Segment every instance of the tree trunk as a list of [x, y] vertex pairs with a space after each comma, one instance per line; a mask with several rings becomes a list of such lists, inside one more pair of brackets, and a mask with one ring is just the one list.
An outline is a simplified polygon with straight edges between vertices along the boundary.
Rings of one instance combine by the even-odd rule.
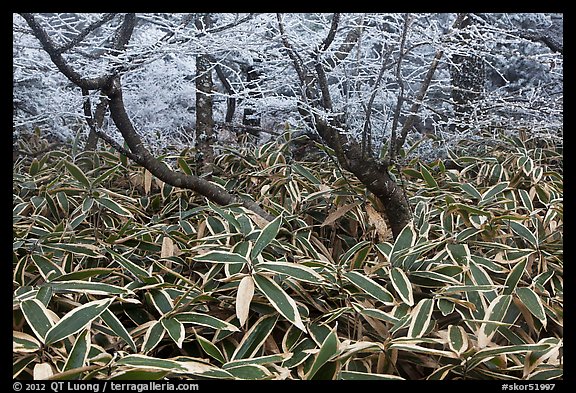
[[196, 146], [200, 156], [198, 160], [200, 164], [211, 164], [214, 160], [213, 144], [215, 140], [214, 133], [213, 104], [212, 94], [213, 88], [211, 65], [207, 55], [198, 55], [196, 59]]
[[[457, 54], [452, 56], [452, 63], [450, 70], [452, 85], [451, 95], [454, 105], [454, 109], [458, 124], [461, 131], [471, 123], [473, 113], [476, 103], [480, 99], [484, 89], [485, 77], [485, 69], [483, 60], [478, 56], [473, 54], [469, 55], [461, 55]], [[462, 14], [458, 17], [461, 21], [456, 28], [463, 29], [473, 24], [472, 17], [468, 14]], [[461, 34], [464, 45], [468, 41], [472, 39], [469, 33], [464, 30]]]

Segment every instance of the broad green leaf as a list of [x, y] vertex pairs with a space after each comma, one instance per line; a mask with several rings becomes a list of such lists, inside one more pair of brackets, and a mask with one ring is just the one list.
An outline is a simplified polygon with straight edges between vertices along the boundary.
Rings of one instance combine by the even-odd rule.
[[533, 315], [542, 322], [544, 329], [546, 326], [546, 321], [547, 323], [546, 314], [542, 302], [539, 296], [531, 289], [527, 287], [516, 287], [515, 291], [518, 297], [530, 312]]
[[64, 164], [72, 176], [83, 185], [88, 189], [92, 188], [91, 187], [91, 183], [80, 168], [74, 164], [65, 160], [64, 159]]
[[471, 369], [475, 367], [479, 364], [483, 362], [493, 358], [499, 355], [508, 355], [518, 353], [522, 353], [534, 351], [543, 351], [548, 349], [552, 346], [549, 344], [544, 344], [538, 343], [536, 344], [528, 344], [518, 345], [502, 346], [486, 348], [480, 350], [474, 354], [469, 358], [467, 362], [467, 366]]
[[156, 347], [160, 342], [164, 336], [166, 331], [160, 322], [161, 321], [155, 321], [149, 326], [145, 334], [142, 345], [141, 353], [146, 353], [150, 351]]
[[206, 314], [195, 312], [182, 312], [174, 315], [174, 318], [183, 323], [191, 323], [212, 328], [216, 330], [223, 330], [230, 331], [234, 332], [239, 331], [238, 327], [228, 322], [226, 322], [215, 317]]
[[527, 191], [523, 189], [517, 189], [518, 192], [522, 201], [523, 206], [531, 213], [534, 209], [531, 198], [529, 195], [528, 191]]
[[272, 379], [273, 376], [270, 370], [269, 370], [264, 366], [256, 364], [245, 364], [228, 368], [225, 370], [235, 377], [242, 380], [255, 380]]
[[23, 332], [13, 331], [13, 353], [32, 353], [38, 351], [41, 347], [41, 342], [32, 336]]
[[105, 323], [116, 335], [124, 340], [131, 348], [135, 352], [137, 352], [137, 347], [131, 336], [122, 323], [110, 310], [105, 310], [100, 316]]
[[293, 354], [291, 353], [282, 353], [278, 354], [268, 355], [253, 357], [246, 359], [241, 359], [233, 360], [222, 365], [222, 369], [227, 369], [231, 367], [236, 367], [240, 365], [251, 364], [257, 364], [261, 365], [275, 363], [279, 363], [287, 360], [291, 358]]
[[226, 212], [222, 209], [215, 205], [209, 202], [208, 203], [209, 208], [218, 214], [228, 222], [234, 228], [240, 233], [242, 233], [242, 227], [236, 218], [231, 214]]
[[468, 348], [468, 336], [462, 326], [450, 325], [448, 327], [448, 340], [449, 348], [453, 351], [459, 355], [466, 351]]
[[258, 288], [264, 295], [275, 309], [283, 316], [291, 322], [297, 327], [303, 331], [307, 331], [303, 323], [295, 302], [274, 280], [266, 276], [257, 273], [253, 275], [254, 282]]
[[412, 285], [409, 280], [405, 273], [399, 268], [395, 267], [390, 270], [390, 279], [393, 286], [403, 301], [410, 306], [413, 306], [414, 304]]
[[192, 257], [196, 261], [202, 262], [221, 263], [239, 263], [243, 264], [248, 263], [248, 260], [242, 255], [235, 253], [228, 252], [224, 251], [211, 251], [204, 254], [198, 256]]
[[527, 227], [520, 223], [515, 221], [510, 221], [509, 224], [512, 231], [522, 238], [528, 242], [534, 247], [536, 248], [538, 244], [537, 240], [535, 236]]
[[396, 239], [390, 254], [390, 262], [392, 266], [396, 267], [400, 266], [402, 261], [401, 254], [413, 246], [416, 238], [416, 234], [411, 224], [407, 224], [402, 230]]
[[114, 213], [124, 217], [132, 217], [132, 213], [128, 210], [123, 207], [113, 200], [106, 197], [102, 197], [100, 198], [96, 198], [96, 202], [102, 206], [108, 209]]
[[338, 351], [339, 341], [336, 332], [336, 327], [330, 331], [330, 332], [321, 345], [319, 352], [315, 355], [314, 360], [310, 369], [304, 378], [307, 380], [311, 380], [321, 367], [329, 361]]
[[457, 244], [449, 243], [446, 245], [446, 249], [449, 255], [453, 261], [457, 264], [466, 266], [471, 257], [470, 252], [467, 244]]
[[47, 280], [53, 279], [65, 273], [63, 269], [59, 266], [44, 256], [37, 254], [33, 254], [31, 257], [38, 270], [44, 279]]
[[90, 211], [92, 209], [94, 202], [94, 198], [90, 197], [86, 197], [82, 203], [82, 213], [86, 213]]
[[75, 292], [98, 295], [120, 295], [133, 293], [130, 290], [110, 284], [100, 282], [96, 282], [76, 280], [70, 280], [68, 281], [55, 281], [49, 282], [43, 285], [51, 287], [54, 292]]
[[411, 312], [411, 321], [407, 335], [409, 337], [413, 338], [417, 338], [421, 337], [425, 334], [431, 323], [431, 317], [434, 303], [433, 299], [422, 299]]
[[472, 184], [468, 183], [461, 183], [457, 185], [467, 194], [471, 196], [472, 198], [480, 200], [482, 199], [482, 195], [478, 191]]
[[422, 177], [427, 184], [430, 188], [438, 189], [438, 184], [428, 169], [427, 169], [425, 165], [421, 165], [421, 171]]
[[490, 342], [498, 328], [498, 323], [503, 321], [512, 300], [512, 295], [500, 295], [491, 302], [482, 320], [486, 321], [496, 322], [497, 323], [483, 322], [480, 326], [477, 334], [478, 348], [485, 348]]
[[96, 258], [102, 258], [105, 256], [100, 253], [100, 248], [96, 245], [92, 244], [70, 243], [71, 244], [63, 243], [51, 243], [46, 245], [47, 247], [72, 253], [76, 256], [84, 256]]
[[240, 324], [240, 326], [244, 326], [249, 314], [250, 304], [252, 300], [254, 293], [254, 282], [253, 278], [249, 274], [241, 279], [237, 291], [235, 308], [236, 314]]
[[109, 378], [109, 380], [114, 381], [120, 380], [133, 381], [161, 380], [162, 380], [171, 372], [166, 370], [160, 371], [155, 371], [144, 369], [130, 369], [126, 371], [122, 370], [113, 374]]
[[90, 302], [76, 308], [69, 312], [56, 324], [46, 333], [45, 343], [48, 345], [57, 342], [74, 334], [85, 328], [90, 323], [104, 312], [114, 300], [114, 298], [109, 299], [103, 299]]
[[124, 269], [131, 273], [135, 277], [142, 281], [147, 278], [151, 277], [147, 271], [125, 257], [108, 248], [105, 249], [113, 256], [113, 260]]
[[395, 315], [388, 313], [387, 313], [381, 310], [372, 308], [361, 308], [359, 311], [361, 315], [363, 315], [380, 320], [394, 324], [398, 322], [400, 320], [397, 318], [393, 316]]
[[254, 262], [259, 254], [274, 240], [278, 233], [282, 224], [283, 219], [282, 215], [277, 217], [263, 228], [255, 242], [250, 255], [251, 258]]
[[48, 310], [40, 300], [36, 299], [30, 299], [22, 302], [20, 305], [22, 312], [28, 324], [36, 336], [41, 342], [45, 343], [45, 338], [47, 334], [54, 325], [54, 323], [50, 315]]
[[300, 281], [309, 282], [315, 284], [320, 284], [325, 280], [321, 275], [311, 268], [301, 264], [286, 262], [260, 262], [255, 267], [256, 271], [266, 270], [269, 271], [283, 274]]
[[274, 328], [278, 319], [278, 314], [269, 314], [262, 317], [246, 332], [234, 351], [231, 357], [232, 360], [245, 359], [252, 358], [262, 346]]
[[36, 299], [40, 300], [47, 308], [53, 295], [53, 292], [51, 288], [47, 286], [43, 286], [38, 289], [38, 290], [36, 294]]
[[344, 380], [404, 380], [404, 378], [396, 375], [388, 374], [384, 374], [370, 373], [355, 371], [340, 371], [339, 379]]
[[482, 196], [481, 200], [479, 204], [481, 206], [508, 188], [509, 183], [507, 182], [503, 182], [495, 185], [483, 193]]
[[163, 315], [173, 310], [174, 306], [173, 302], [169, 294], [165, 290], [161, 289], [160, 290], [156, 289], [149, 290], [150, 299], [152, 303], [159, 313]]
[[185, 337], [185, 331], [184, 326], [181, 322], [174, 318], [162, 318], [161, 323], [164, 328], [172, 339], [176, 344], [178, 348], [182, 348], [182, 344]]
[[91, 335], [89, 329], [85, 329], [77, 337], [64, 366], [63, 371], [71, 370], [77, 368], [83, 367], [86, 363], [88, 356], [91, 344]]
[[369, 278], [363, 274], [355, 271], [350, 271], [345, 273], [344, 272], [344, 277], [362, 291], [372, 297], [386, 304], [394, 304], [394, 299], [391, 293], [379, 284], [373, 280]]
[[365, 248], [369, 248], [371, 245], [371, 243], [367, 241], [362, 241], [356, 244], [348, 250], [340, 257], [339, 262], [340, 265], [346, 265], [352, 256], [362, 249]]
[[515, 291], [516, 287], [524, 273], [526, 266], [527, 262], [527, 258], [523, 258], [523, 260], [515, 264], [508, 275], [504, 284], [505, 288], [503, 290], [502, 295], [510, 295]]
[[83, 280], [94, 276], [101, 275], [106, 275], [114, 272], [118, 270], [113, 268], [88, 268], [61, 275], [52, 279], [52, 283], [59, 281], [64, 281]]
[[224, 356], [217, 346], [205, 338], [199, 335], [195, 332], [196, 339], [206, 354], [221, 363], [225, 363], [226, 361]]
[[162, 359], [143, 355], [138, 355], [134, 354], [132, 355], [128, 355], [117, 361], [115, 365], [122, 365], [141, 368], [160, 370], [164, 370], [176, 372], [186, 372], [187, 370], [182, 364], [176, 361], [166, 359]]
[[321, 184], [320, 180], [313, 175], [307, 168], [299, 164], [295, 163], [294, 163], [290, 165], [294, 171], [304, 177], [313, 184], [317, 185]]

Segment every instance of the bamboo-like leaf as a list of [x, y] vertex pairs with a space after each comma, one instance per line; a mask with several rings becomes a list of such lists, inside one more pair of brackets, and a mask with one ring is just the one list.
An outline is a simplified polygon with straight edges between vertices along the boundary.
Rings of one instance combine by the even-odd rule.
[[250, 254], [250, 258], [254, 261], [261, 252], [274, 240], [277, 235], [282, 224], [283, 218], [281, 214], [268, 224], [261, 231], [258, 237], [255, 242]]
[[522, 353], [534, 351], [544, 351], [550, 348], [552, 346], [549, 344], [536, 343], [538, 344], [526, 344], [518, 345], [502, 346], [486, 348], [480, 350], [470, 357], [467, 362], [467, 365], [471, 370], [479, 364], [492, 358], [499, 355], [508, 355], [518, 353]]
[[52, 279], [51, 282], [64, 281], [85, 280], [85, 279], [99, 275], [107, 275], [114, 272], [118, 270], [113, 268], [87, 268], [89, 269], [84, 269], [61, 275]]
[[502, 182], [495, 185], [483, 193], [482, 196], [481, 200], [479, 204], [481, 206], [508, 188], [509, 183], [507, 182]]
[[17, 331], [13, 331], [13, 353], [32, 353], [38, 351], [41, 347], [41, 342], [32, 336], [28, 334], [21, 332]]
[[45, 280], [50, 280], [60, 276], [65, 273], [63, 269], [59, 266], [44, 256], [37, 254], [32, 254], [31, 258], [40, 273]]
[[409, 249], [414, 245], [416, 237], [416, 233], [412, 225], [408, 223], [402, 230], [396, 239], [390, 254], [390, 262], [393, 267], [399, 267], [403, 260], [402, 253]]
[[468, 183], [462, 183], [457, 185], [470, 196], [474, 199], [481, 200], [482, 196], [479, 192], [472, 184]]
[[246, 359], [239, 359], [230, 361], [223, 364], [222, 368], [225, 369], [242, 365], [249, 364], [257, 364], [262, 365], [274, 363], [278, 363], [283, 362], [291, 358], [294, 355], [291, 353], [281, 353], [279, 354], [267, 355], [255, 357], [251, 357]]
[[321, 226], [326, 226], [334, 224], [337, 220], [343, 216], [349, 211], [355, 207], [360, 205], [362, 203], [360, 202], [354, 202], [354, 203], [343, 205], [339, 207], [334, 211], [329, 214], [328, 215], [324, 221]]
[[307, 179], [311, 183], [316, 185], [320, 185], [321, 184], [320, 180], [316, 177], [305, 167], [299, 164], [295, 163], [291, 164], [291, 166], [294, 171]]
[[225, 370], [235, 377], [242, 380], [256, 380], [271, 379], [273, 376], [271, 372], [264, 366], [256, 364], [245, 364], [228, 368]]
[[491, 302], [487, 310], [483, 319], [485, 321], [492, 321], [496, 323], [483, 322], [480, 326], [477, 334], [478, 348], [485, 348], [490, 342], [496, 332], [498, 327], [498, 323], [503, 321], [512, 299], [512, 295], [500, 295]]
[[539, 296], [531, 289], [527, 287], [518, 287], [515, 291], [518, 297], [530, 312], [533, 315], [541, 321], [544, 328], [545, 328], [547, 323], [546, 314], [541, 300]]
[[448, 344], [450, 349], [459, 355], [466, 351], [468, 348], [468, 337], [463, 327], [454, 325], [448, 325]]
[[100, 197], [102, 198], [96, 198], [96, 202], [100, 205], [108, 209], [114, 213], [124, 217], [127, 217], [132, 218], [133, 216], [131, 212], [123, 207], [113, 200], [109, 198], [105, 197]]
[[303, 331], [307, 331], [303, 323], [295, 302], [275, 281], [266, 276], [259, 274], [254, 274], [253, 277], [255, 283], [258, 288], [270, 302], [273, 307], [283, 316], [291, 322], [297, 327]]
[[166, 331], [162, 325], [160, 321], [154, 321], [148, 328], [146, 332], [143, 340], [141, 352], [145, 354], [155, 348], [160, 342], [164, 336]]
[[174, 254], [175, 249], [173, 240], [169, 237], [168, 236], [164, 236], [162, 241], [161, 254], [160, 258], [167, 258], [173, 256]]
[[515, 221], [510, 221], [509, 224], [512, 231], [525, 240], [530, 243], [533, 247], [537, 247], [538, 243], [538, 242], [535, 236], [527, 227], [520, 223]]
[[120, 295], [133, 293], [130, 290], [110, 284], [100, 282], [96, 282], [77, 280], [71, 280], [67, 281], [52, 281], [43, 285], [51, 287], [54, 292], [75, 292], [99, 295]]
[[336, 328], [333, 328], [321, 344], [319, 352], [315, 355], [313, 363], [305, 377], [306, 380], [311, 380], [321, 367], [333, 357], [338, 351], [339, 341], [336, 332]]
[[38, 339], [44, 344], [46, 335], [54, 325], [54, 323], [50, 315], [48, 310], [40, 300], [36, 299], [30, 299], [22, 302], [20, 305], [22, 312], [28, 324]]
[[425, 165], [420, 166], [422, 177], [427, 184], [429, 188], [437, 189], [439, 188], [438, 184], [428, 169], [427, 169]]
[[144, 191], [146, 195], [149, 195], [151, 188], [152, 180], [152, 176], [151, 172], [146, 169], [144, 171], [143, 183]]
[[183, 312], [175, 315], [174, 314], [174, 318], [183, 323], [192, 323], [197, 325], [204, 326], [212, 328], [216, 330], [224, 330], [234, 332], [239, 331], [238, 327], [232, 324], [219, 319], [215, 317], [209, 315], [196, 312]]
[[244, 335], [242, 339], [234, 351], [231, 357], [232, 360], [252, 358], [262, 346], [274, 328], [278, 319], [278, 314], [269, 314], [264, 316], [254, 323], [254, 324]]
[[184, 326], [181, 322], [174, 318], [162, 318], [161, 323], [164, 328], [172, 339], [176, 344], [178, 348], [182, 348], [183, 341], [185, 337], [185, 331]]
[[345, 252], [339, 259], [339, 264], [343, 266], [347, 264], [348, 262], [352, 257], [354, 255], [358, 252], [364, 248], [367, 248], [371, 246], [371, 243], [367, 241], [361, 241], [356, 244]]
[[248, 260], [242, 255], [225, 251], [211, 251], [204, 254], [198, 256], [192, 257], [196, 261], [202, 262], [221, 263], [239, 263], [243, 264], [248, 263]]
[[157, 370], [165, 370], [175, 372], [185, 372], [187, 371], [186, 367], [179, 362], [167, 359], [163, 359], [137, 354], [133, 354], [124, 357], [116, 362], [116, 365], [122, 365], [140, 368], [152, 369]]
[[83, 367], [86, 363], [90, 349], [91, 343], [91, 335], [89, 329], [85, 329], [77, 337], [64, 366], [63, 371], [71, 370], [76, 368]]
[[350, 271], [345, 273], [344, 272], [344, 277], [353, 284], [360, 289], [365, 293], [374, 298], [386, 304], [394, 304], [394, 299], [391, 293], [375, 281], [360, 273], [355, 271]]
[[399, 268], [395, 267], [390, 270], [390, 279], [393, 286], [401, 298], [407, 305], [412, 306], [414, 305], [413, 293], [412, 289], [412, 285], [405, 273]]
[[38, 363], [34, 366], [33, 373], [33, 379], [36, 380], [45, 380], [51, 377], [54, 373], [52, 367], [49, 363]]
[[458, 264], [466, 266], [471, 257], [469, 248], [467, 244], [456, 244], [448, 243], [446, 246], [446, 250], [453, 261]]
[[517, 189], [518, 192], [522, 201], [523, 206], [531, 213], [534, 209], [532, 202], [532, 200], [527, 190], [521, 189]]
[[340, 371], [339, 379], [344, 380], [404, 380], [404, 378], [396, 375], [389, 374], [385, 374], [369, 373], [357, 371]]
[[92, 188], [91, 187], [91, 183], [90, 182], [84, 173], [79, 167], [72, 163], [65, 160], [64, 159], [64, 164], [72, 176], [83, 185], [88, 189]]
[[135, 277], [142, 281], [152, 276], [144, 269], [137, 265], [133, 262], [123, 256], [108, 248], [105, 249], [113, 256], [113, 260], [124, 269], [131, 273]]
[[103, 299], [90, 302], [76, 308], [69, 312], [56, 324], [46, 333], [45, 343], [48, 345], [57, 342], [74, 334], [85, 328], [88, 324], [101, 315], [110, 305], [113, 302], [114, 298], [109, 299]]
[[150, 299], [155, 308], [163, 315], [173, 310], [174, 306], [173, 302], [169, 294], [165, 290], [161, 289], [160, 290], [156, 289], [149, 290]]
[[107, 309], [100, 316], [105, 323], [116, 335], [124, 340], [131, 348], [135, 352], [137, 351], [137, 347], [130, 334], [126, 329], [122, 323], [111, 311]]
[[254, 293], [254, 282], [251, 276], [250, 275], [243, 277], [239, 284], [236, 297], [236, 302], [235, 306], [236, 314], [240, 324], [240, 326], [244, 326], [249, 314], [250, 304], [252, 300]]
[[214, 359], [221, 363], [227, 362], [224, 356], [217, 346], [205, 338], [199, 335], [195, 332], [196, 339], [206, 354], [207, 354]]
[[49, 243], [47, 247], [72, 253], [78, 256], [84, 256], [96, 258], [102, 258], [105, 256], [100, 253], [100, 248], [96, 245], [92, 244], [70, 243], [71, 244], [63, 243]]
[[407, 335], [409, 337], [413, 338], [417, 338], [421, 337], [425, 334], [431, 323], [431, 317], [434, 303], [433, 299], [422, 299], [416, 306], [412, 311], [411, 316], [411, 321]]
[[527, 258], [524, 258], [513, 267], [508, 275], [504, 284], [505, 288], [503, 290], [502, 295], [511, 295], [516, 288], [521, 278], [524, 273], [527, 263]]
[[299, 281], [309, 282], [315, 284], [319, 284], [326, 280], [321, 275], [311, 268], [300, 264], [287, 262], [261, 262], [256, 265], [256, 271], [260, 271], [264, 270], [283, 274]]

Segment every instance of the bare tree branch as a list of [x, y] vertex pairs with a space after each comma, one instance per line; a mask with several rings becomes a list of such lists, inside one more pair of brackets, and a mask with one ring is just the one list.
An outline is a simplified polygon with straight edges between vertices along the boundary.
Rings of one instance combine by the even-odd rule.
[[95, 30], [114, 18], [118, 14], [114, 13], [109, 13], [102, 16], [99, 20], [94, 22], [85, 28], [73, 39], [66, 44], [63, 45], [56, 50], [60, 54], [61, 54], [69, 50], [80, 43], [88, 34]]

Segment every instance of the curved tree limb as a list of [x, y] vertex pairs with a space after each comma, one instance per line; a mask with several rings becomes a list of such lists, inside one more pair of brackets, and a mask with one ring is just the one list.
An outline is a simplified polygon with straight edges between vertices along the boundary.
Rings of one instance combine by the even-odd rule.
[[[166, 183], [177, 187], [189, 189], [202, 195], [211, 201], [221, 205], [234, 204], [238, 203], [267, 220], [271, 221], [275, 218], [252, 200], [244, 199], [230, 193], [226, 190], [200, 177], [173, 171], [164, 163], [157, 159], [147, 150], [132, 123], [126, 111], [122, 96], [122, 89], [119, 75], [112, 74], [90, 79], [84, 78], [70, 66], [56, 48], [54, 43], [32, 14], [21, 14], [25, 19], [44, 49], [50, 56], [53, 62], [68, 79], [81, 88], [85, 97], [90, 90], [101, 90], [108, 98], [108, 105], [112, 119], [129, 147], [130, 151], [121, 148], [109, 138], [103, 138], [116, 149], [147, 169], [155, 176]], [[132, 33], [135, 21], [134, 16], [127, 16], [116, 37], [115, 47], [119, 49], [128, 42]], [[89, 104], [85, 101], [83, 109], [100, 137], [104, 134], [97, 130], [93, 121]]]

